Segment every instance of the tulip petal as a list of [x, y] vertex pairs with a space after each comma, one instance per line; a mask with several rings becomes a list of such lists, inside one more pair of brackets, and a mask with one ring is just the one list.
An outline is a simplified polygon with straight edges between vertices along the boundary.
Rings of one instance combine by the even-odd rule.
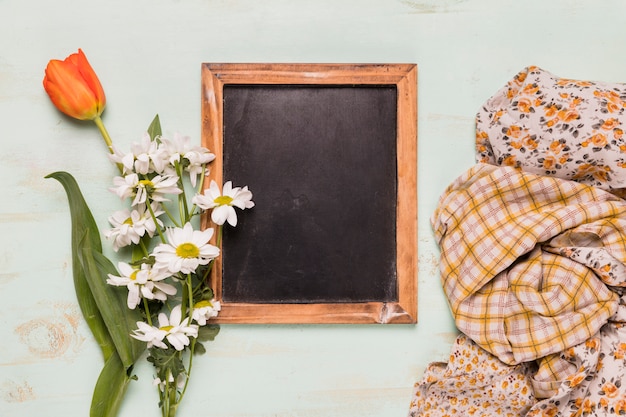
[[51, 60], [46, 67], [43, 85], [54, 105], [62, 112], [71, 117], [82, 120], [93, 120], [101, 114], [105, 106], [105, 96], [97, 76], [80, 50], [79, 53], [70, 55], [66, 60]]
[[76, 64], [80, 73], [95, 97], [98, 107], [99, 114], [101, 114], [104, 109], [106, 102], [105, 94], [102, 86], [95, 72], [81, 49], [79, 49], [77, 54]]

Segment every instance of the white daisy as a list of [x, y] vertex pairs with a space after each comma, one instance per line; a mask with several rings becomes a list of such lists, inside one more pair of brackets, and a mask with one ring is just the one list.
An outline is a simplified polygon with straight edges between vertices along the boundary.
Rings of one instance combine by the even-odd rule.
[[193, 187], [196, 187], [197, 179], [198, 175], [202, 174], [204, 168], [207, 164], [215, 159], [215, 155], [209, 152], [207, 148], [198, 147], [186, 153], [185, 153], [184, 157], [186, 161], [184, 164], [185, 166], [185, 170], [189, 173], [190, 181]]
[[237, 226], [237, 216], [234, 207], [241, 209], [241, 210], [254, 207], [254, 203], [252, 200], [252, 194], [246, 186], [242, 188], [238, 187], [233, 188], [231, 181], [226, 182], [223, 187], [223, 191], [220, 192], [219, 187], [215, 181], [211, 181], [209, 188], [205, 190], [203, 194], [198, 194], [193, 197], [192, 202], [202, 209], [207, 210], [212, 209], [211, 218], [214, 223], [218, 225], [223, 225], [226, 221], [232, 226]]
[[182, 319], [181, 305], [178, 305], [172, 309], [169, 319], [165, 313], [160, 313], [158, 316], [159, 327], [151, 326], [142, 322], [137, 322], [138, 329], [134, 330], [131, 336], [137, 339], [148, 343], [148, 348], [155, 346], [166, 349], [167, 345], [163, 341], [164, 337], [178, 351], [183, 350], [190, 342], [189, 337], [197, 337], [199, 325], [189, 324], [189, 317]]
[[190, 223], [186, 223], [183, 228], [168, 228], [166, 231], [166, 238], [168, 243], [161, 243], [154, 249], [153, 253], [155, 257], [157, 266], [161, 266], [168, 269], [172, 274], [180, 272], [185, 274], [194, 272], [199, 265], [206, 265], [212, 260], [219, 256], [219, 248], [208, 243], [214, 234], [213, 229], [207, 229], [203, 231], [195, 231]]
[[169, 347], [162, 341], [168, 333], [168, 331], [159, 327], [151, 326], [144, 322], [138, 321], [136, 323], [138, 328], [131, 333], [131, 337], [141, 341], [147, 342], [147, 348], [150, 348], [154, 346], [164, 349], [166, 349]]
[[215, 155], [205, 148], [200, 146], [196, 146], [191, 143], [190, 137], [175, 133], [173, 140], [161, 138], [162, 142], [161, 147], [165, 150], [164, 154], [168, 157], [170, 164], [173, 165], [177, 162], [189, 173], [191, 183], [194, 188], [197, 182], [197, 175], [202, 173], [204, 166], [215, 159]]
[[[117, 211], [108, 219], [113, 228], [104, 232], [106, 238], [113, 241], [113, 249], [117, 252], [119, 248], [127, 246], [131, 244], [138, 244], [141, 238], [147, 233], [149, 237], [153, 237], [156, 230], [156, 225], [163, 226], [162, 222], [157, 218], [156, 224], [146, 205], [140, 205], [134, 210], [126, 209]], [[153, 212], [156, 217], [164, 213], [157, 202], [152, 202], [151, 207]]]
[[202, 300], [196, 303], [193, 308], [192, 317], [199, 325], [204, 326], [210, 318], [218, 316], [218, 312], [222, 309], [221, 308], [220, 302], [214, 299], [210, 301], [206, 300]]
[[108, 274], [107, 284], [117, 286], [126, 286], [128, 290], [127, 304], [128, 308], [133, 309], [141, 302], [142, 297], [151, 300], [158, 300], [165, 301], [168, 295], [175, 295], [177, 291], [175, 287], [162, 281], [170, 276], [169, 271], [154, 268], [147, 264], [142, 264], [140, 269], [132, 266], [124, 262], [118, 262], [118, 269], [121, 275], [117, 276], [112, 274]]
[[135, 206], [146, 203], [147, 199], [158, 202], [169, 201], [164, 195], [171, 194], [177, 195], [183, 192], [178, 187], [178, 177], [169, 175], [158, 175], [151, 179], [140, 179], [137, 174], [133, 173], [123, 177], [117, 176], [113, 180], [115, 187], [109, 189], [116, 193], [121, 199], [130, 198], [134, 198], [130, 206]]

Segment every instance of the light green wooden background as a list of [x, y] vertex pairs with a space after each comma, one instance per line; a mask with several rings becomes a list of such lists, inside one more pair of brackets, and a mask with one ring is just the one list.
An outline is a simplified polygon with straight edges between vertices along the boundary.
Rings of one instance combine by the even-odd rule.
[[[401, 62], [418, 64], [419, 210], [419, 324], [415, 326], [309, 326], [225, 325], [216, 342], [208, 346], [208, 354], [195, 362], [193, 381], [179, 415], [217, 417], [403, 417], [408, 411], [412, 387], [429, 362], [445, 360], [456, 333], [438, 280], [436, 249], [428, 220], [444, 187], [473, 163], [474, 115], [482, 103], [523, 67], [533, 64], [565, 77], [626, 82], [626, 1], [379, 0], [133, 0], [0, 0], [0, 296], [0, 416], [86, 416], [94, 383], [103, 363], [78, 310], [71, 280], [68, 206], [60, 184], [42, 177], [55, 170], [67, 170], [76, 176], [102, 230], [109, 214], [120, 206], [118, 198], [106, 190], [114, 173], [95, 128], [64, 118], [50, 103], [41, 85], [45, 63], [83, 48], [105, 87], [109, 103], [104, 119], [117, 145], [126, 150], [158, 112], [166, 133], [181, 132], [200, 140], [200, 62]], [[137, 370], [141, 381], [132, 384], [120, 416], [159, 416], [149, 365], [143, 361]]]

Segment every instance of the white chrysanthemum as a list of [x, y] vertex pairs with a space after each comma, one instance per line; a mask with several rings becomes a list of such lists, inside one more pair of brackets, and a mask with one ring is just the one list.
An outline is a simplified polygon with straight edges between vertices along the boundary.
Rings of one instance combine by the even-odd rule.
[[[155, 222], [151, 214], [146, 205], [140, 205], [134, 210], [125, 209], [117, 211], [108, 219], [113, 228], [104, 232], [106, 238], [113, 241], [113, 249], [117, 252], [121, 247], [125, 247], [131, 244], [138, 244], [141, 238], [147, 233], [149, 237], [153, 237], [156, 231], [156, 223], [160, 226], [164, 226], [159, 219]], [[164, 213], [157, 202], [153, 202], [151, 205], [153, 213], [157, 217]]]
[[211, 217], [212, 221], [218, 225], [223, 225], [226, 221], [232, 226], [237, 226], [237, 215], [234, 208], [244, 209], [254, 207], [254, 203], [252, 200], [252, 194], [246, 186], [242, 188], [238, 187], [233, 188], [231, 181], [226, 182], [223, 187], [223, 191], [220, 192], [219, 187], [215, 181], [211, 181], [209, 188], [205, 190], [203, 194], [198, 194], [193, 197], [192, 202], [202, 209], [207, 210], [212, 209]]
[[[189, 324], [189, 317], [182, 318], [181, 306], [178, 305], [172, 309], [169, 319], [165, 313], [160, 313], [158, 317], [159, 327], [147, 326], [151, 329], [144, 328], [147, 332], [140, 328], [133, 333], [133, 336], [139, 340], [147, 341], [150, 348], [150, 343], [157, 347], [168, 348], [163, 341], [164, 337], [176, 350], [181, 351], [190, 343], [190, 337], [194, 338], [198, 336], [198, 330], [199, 326], [194, 324]], [[166, 332], [163, 336], [161, 332]], [[138, 322], [138, 327], [141, 322]]]
[[182, 319], [181, 305], [178, 305], [172, 309], [169, 319], [165, 313], [160, 313], [158, 316], [159, 327], [150, 326], [143, 322], [137, 322], [138, 329], [134, 330], [131, 336], [137, 339], [148, 343], [148, 348], [154, 346], [166, 349], [167, 345], [163, 341], [164, 338], [178, 351], [183, 350], [190, 342], [189, 337], [197, 338], [199, 325], [189, 324], [189, 317]]
[[162, 173], [168, 161], [164, 149], [160, 148], [158, 142], [152, 140], [146, 131], [139, 142], [134, 142], [131, 146], [130, 153], [124, 154], [115, 149], [110, 159], [114, 162], [122, 165], [126, 174], [134, 172], [139, 174]]
[[131, 333], [131, 337], [136, 339], [147, 343], [147, 348], [150, 348], [154, 346], [164, 349], [167, 349], [168, 347], [163, 341], [168, 333], [168, 331], [159, 327], [151, 326], [147, 323], [138, 321], [136, 323], [138, 328]]
[[184, 158], [188, 162], [184, 164], [185, 166], [185, 170], [189, 173], [190, 181], [193, 187], [195, 187], [197, 182], [197, 176], [201, 174], [204, 170], [208, 175], [208, 170], [205, 170], [205, 166], [209, 163], [215, 159], [215, 155], [207, 150], [209, 149], [198, 147], [184, 154]]
[[172, 167], [175, 163], [179, 163], [189, 174], [192, 186], [195, 187], [197, 182], [197, 176], [202, 173], [204, 166], [215, 159], [215, 155], [205, 148], [200, 146], [192, 145], [190, 137], [175, 133], [173, 139], [161, 138], [162, 143], [161, 148], [165, 151], [164, 153], [168, 158]]
[[140, 269], [134, 267], [124, 262], [118, 262], [118, 269], [121, 275], [117, 276], [112, 274], [108, 274], [107, 284], [117, 286], [126, 286], [128, 290], [127, 303], [128, 308], [133, 309], [141, 302], [142, 297], [151, 300], [158, 300], [165, 301], [168, 295], [175, 295], [177, 291], [175, 287], [162, 281], [170, 276], [169, 271], [153, 268], [147, 264], [142, 264]]
[[123, 177], [117, 176], [113, 180], [115, 187], [109, 189], [116, 193], [121, 199], [130, 198], [134, 198], [130, 206], [136, 206], [141, 204], [145, 204], [148, 200], [160, 202], [167, 201], [166, 195], [169, 194], [177, 195], [183, 192], [178, 187], [178, 176], [158, 175], [151, 179], [139, 179], [138, 175], [134, 173]]
[[176, 273], [181, 272], [185, 274], [194, 272], [199, 265], [206, 265], [212, 260], [219, 256], [219, 248], [213, 245], [209, 244], [209, 242], [214, 233], [213, 229], [207, 229], [203, 231], [198, 231], [194, 230], [191, 224], [187, 223], [183, 228], [168, 228], [166, 231], [166, 238], [168, 243], [161, 243], [153, 251], [157, 265], [166, 268], [172, 273]]
[[199, 325], [204, 326], [210, 318], [217, 317], [219, 312], [221, 309], [221, 305], [219, 301], [213, 300], [210, 301], [206, 300], [201, 300], [195, 304], [193, 308], [192, 317]]

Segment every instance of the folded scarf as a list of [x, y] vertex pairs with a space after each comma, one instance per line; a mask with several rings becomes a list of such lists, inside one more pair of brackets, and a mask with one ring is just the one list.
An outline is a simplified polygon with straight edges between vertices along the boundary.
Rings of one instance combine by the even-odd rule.
[[441, 251], [440, 271], [444, 290], [458, 329], [506, 364], [516, 364], [552, 355], [585, 341], [595, 334], [617, 310], [619, 296], [607, 286], [626, 286], [626, 201], [595, 187], [558, 178], [532, 174], [516, 168], [477, 164], [451, 184], [443, 194], [431, 219], [436, 239]]

